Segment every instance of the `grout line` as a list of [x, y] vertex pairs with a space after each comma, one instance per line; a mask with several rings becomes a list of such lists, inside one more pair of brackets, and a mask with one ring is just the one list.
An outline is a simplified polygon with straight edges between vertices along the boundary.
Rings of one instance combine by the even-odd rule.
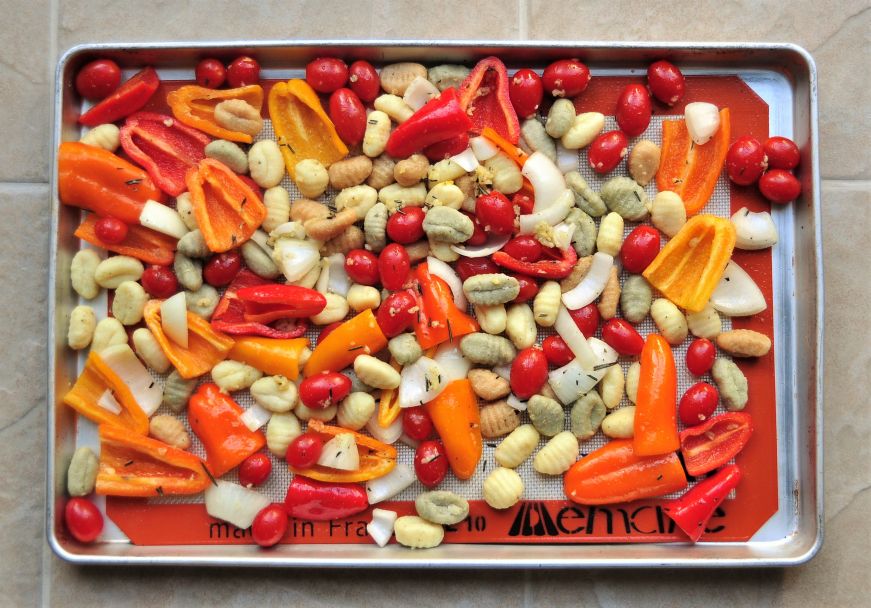
[[523, 600], [523, 604], [524, 608], [531, 608], [534, 604], [532, 598], [532, 572], [528, 569], [523, 571], [524, 591]]
[[822, 185], [846, 188], [847, 189], [864, 189], [867, 184], [871, 183], [871, 179], [859, 178], [852, 179], [834, 178], [821, 178]]
[[0, 187], [8, 187], [18, 189], [23, 189], [39, 187], [44, 187], [48, 188], [50, 184], [48, 181], [21, 182], [19, 181], [0, 181]]
[[529, 14], [528, 0], [518, 0], [518, 40], [528, 40], [528, 20]]

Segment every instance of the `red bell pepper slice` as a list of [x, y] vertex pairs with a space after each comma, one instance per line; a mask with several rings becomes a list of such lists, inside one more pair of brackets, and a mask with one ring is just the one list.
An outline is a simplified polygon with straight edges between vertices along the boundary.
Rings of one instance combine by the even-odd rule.
[[128, 117], [120, 131], [120, 143], [126, 154], [145, 169], [157, 186], [170, 195], [177, 196], [186, 190], [185, 176], [189, 169], [196, 166], [205, 156], [204, 148], [211, 140], [207, 135], [183, 124], [171, 116], [148, 112], [139, 112]]
[[688, 428], [680, 433], [680, 448], [687, 472], [693, 476], [698, 476], [720, 467], [735, 456], [744, 448], [753, 432], [752, 419], [749, 414], [742, 412], [726, 412], [712, 417], [702, 425]]
[[134, 257], [148, 264], [164, 266], [172, 265], [177, 243], [176, 239], [139, 225], [129, 225], [126, 237], [119, 243], [108, 243], [103, 241], [97, 236], [95, 228], [99, 217], [92, 213], [81, 223], [74, 233], [76, 237], [97, 246], [119, 254]]
[[321, 312], [326, 307], [326, 300], [323, 294], [312, 289], [298, 286], [281, 284], [267, 284], [260, 286], [253, 286], [241, 288], [236, 292], [236, 296], [242, 301], [244, 310], [243, 314], [245, 320], [250, 322], [265, 323], [284, 318], [307, 318]]
[[285, 499], [285, 506], [289, 516], [303, 520], [318, 521], [334, 520], [350, 516], [362, 512], [368, 508], [368, 500], [363, 486], [351, 483], [331, 483], [318, 481], [299, 475], [295, 475], [289, 485]]
[[463, 108], [470, 117], [473, 124], [472, 131], [479, 135], [485, 127], [490, 127], [514, 145], [518, 143], [520, 132], [519, 120], [509, 97], [509, 77], [504, 63], [496, 57], [491, 56], [480, 60], [460, 86], [460, 102]]
[[569, 275], [578, 259], [574, 248], [570, 246], [562, 250], [558, 259], [542, 259], [536, 262], [525, 262], [517, 259], [503, 251], [497, 251], [490, 257], [496, 264], [514, 272], [539, 278], [556, 279], [562, 279]]
[[437, 97], [428, 102], [392, 132], [386, 144], [386, 153], [395, 158], [405, 158], [438, 142], [454, 138], [468, 131], [472, 126], [472, 122], [460, 102], [456, 89], [448, 88]]
[[426, 263], [421, 263], [415, 270], [415, 276], [420, 287], [420, 293], [417, 294], [419, 311], [414, 323], [414, 329], [420, 346], [425, 350], [441, 343], [477, 331], [479, 327], [476, 321], [456, 306], [451, 290], [443, 280], [430, 274]]
[[160, 80], [155, 70], [149, 66], [140, 71], [123, 84], [112, 94], [98, 103], [79, 118], [81, 124], [92, 127], [105, 123], [112, 123], [141, 109], [145, 105], [158, 89]]
[[212, 328], [227, 334], [234, 335], [260, 336], [269, 338], [286, 339], [294, 338], [304, 335], [308, 325], [305, 319], [298, 319], [287, 322], [279, 322], [280, 328], [274, 328], [260, 322], [246, 320], [244, 303], [238, 296], [237, 292], [241, 289], [249, 287], [268, 285], [269, 281], [263, 279], [247, 269], [242, 269], [227, 288], [217, 306], [211, 320]]
[[735, 465], [728, 465], [720, 470], [714, 475], [700, 482], [679, 498], [669, 502], [663, 505], [663, 510], [690, 539], [694, 543], [698, 541], [705, 529], [706, 524], [717, 508], [740, 482], [743, 475], [741, 469]]

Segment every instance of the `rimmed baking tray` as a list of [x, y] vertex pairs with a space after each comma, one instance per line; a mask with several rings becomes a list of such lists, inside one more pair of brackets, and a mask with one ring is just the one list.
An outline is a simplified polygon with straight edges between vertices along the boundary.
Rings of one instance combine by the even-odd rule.
[[769, 132], [793, 138], [803, 152], [799, 174], [804, 191], [797, 203], [773, 212], [781, 238], [771, 257], [772, 322], [776, 395], [769, 406], [776, 410], [777, 511], [745, 542], [705, 542], [695, 546], [679, 543], [574, 544], [561, 539], [560, 544], [446, 544], [433, 550], [412, 552], [392, 545], [383, 549], [367, 544], [289, 544], [267, 552], [246, 544], [131, 544], [119, 534], [85, 547], [69, 539], [61, 523], [65, 469], [77, 441], [73, 416], [59, 401], [78, 373], [80, 360], [65, 347], [66, 318], [77, 302], [68, 282], [69, 263], [79, 244], [72, 235], [80, 214], [58, 204], [55, 157], [52, 166], [52, 224], [48, 343], [48, 453], [46, 526], [49, 543], [58, 556], [76, 563], [357, 567], [406, 567], [559, 568], [602, 567], [781, 566], [801, 563], [813, 557], [822, 543], [822, 312], [823, 302], [820, 236], [816, 73], [812, 58], [802, 48], [786, 44], [751, 44], [440, 41], [238, 41], [228, 42], [85, 45], [70, 49], [59, 62], [56, 77], [53, 151], [62, 141], [79, 139], [80, 131], [76, 121], [81, 107], [71, 85], [78, 67], [96, 57], [114, 58], [126, 71], [153, 64], [164, 79], [191, 79], [196, 61], [205, 55], [229, 59], [243, 52], [254, 54], [262, 64], [264, 78], [278, 79], [299, 76], [307, 60], [320, 55], [367, 59], [376, 65], [412, 59], [428, 64], [447, 62], [468, 63], [495, 53], [510, 67], [542, 68], [556, 58], [580, 56], [597, 76], [639, 76], [651, 61], [665, 57], [679, 64], [687, 76], [738, 77], [767, 105]]

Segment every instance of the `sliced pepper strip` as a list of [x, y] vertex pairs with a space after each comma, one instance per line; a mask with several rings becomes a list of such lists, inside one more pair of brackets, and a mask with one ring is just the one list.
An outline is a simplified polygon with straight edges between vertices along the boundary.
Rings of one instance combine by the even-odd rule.
[[[520, 167], [522, 168], [529, 156], [520, 148], [503, 137], [493, 129], [489, 127], [484, 127], [481, 134], [499, 148]], [[531, 183], [528, 191], [532, 194]], [[524, 182], [529, 181], [524, 178]]]
[[168, 338], [162, 329], [160, 306], [161, 300], [150, 300], [145, 306], [143, 316], [148, 329], [153, 333], [161, 349], [182, 377], [186, 379], [196, 378], [208, 372], [219, 362], [226, 358], [234, 343], [233, 339], [221, 333], [214, 331], [207, 321], [191, 312], [187, 312], [188, 334], [188, 347], [184, 348]]
[[217, 90], [193, 85], [186, 85], [168, 93], [166, 101], [175, 117], [184, 124], [204, 132], [216, 138], [245, 143], [252, 143], [253, 139], [250, 134], [229, 130], [218, 124], [214, 116], [214, 109], [219, 103], [229, 100], [242, 100], [254, 107], [260, 112], [263, 104], [263, 88], [258, 85], [251, 85], [230, 89]]
[[[147, 416], [138, 404], [132, 392], [116, 373], [110, 368], [96, 352], [91, 351], [86, 361], [85, 367], [72, 388], [63, 398], [63, 402], [73, 408], [76, 412], [98, 424], [107, 424], [122, 428], [125, 432], [143, 435], [148, 433], [149, 424]], [[108, 389], [121, 407], [121, 412], [117, 415], [97, 403]]]
[[640, 360], [641, 369], [638, 382], [633, 439], [635, 453], [640, 456], [654, 456], [676, 451], [681, 446], [677, 428], [677, 377], [676, 368], [670, 345], [663, 337], [657, 334], [648, 334], [642, 350]]
[[107, 97], [80, 116], [79, 122], [85, 126], [93, 127], [106, 123], [112, 123], [141, 109], [149, 100], [159, 88], [160, 80], [154, 68], [148, 66], [133, 76]]
[[383, 349], [387, 344], [387, 340], [380, 328], [371, 309], [367, 309], [342, 324], [328, 334], [315, 348], [304, 368], [304, 376], [308, 377], [326, 371], [339, 371], [352, 364], [356, 357], [362, 354], [368, 354], [373, 355]]
[[663, 248], [641, 275], [675, 304], [694, 313], [703, 309], [717, 285], [732, 254], [736, 240], [735, 227], [729, 219], [703, 214], [691, 218]]
[[688, 428], [680, 433], [680, 447], [687, 472], [693, 476], [700, 476], [721, 466], [737, 455], [748, 442], [753, 431], [752, 418], [746, 412], [728, 412], [714, 416], [700, 425]]
[[637, 455], [634, 451], [632, 440], [612, 440], [575, 463], [564, 476], [564, 490], [568, 499], [578, 504], [595, 505], [620, 503], [658, 496], [686, 488], [688, 484], [685, 474], [676, 453], [647, 457]]
[[492, 56], [479, 61], [459, 87], [460, 102], [463, 108], [470, 117], [473, 124], [471, 131], [476, 134], [481, 133], [484, 128], [492, 128], [513, 145], [519, 141], [520, 129], [519, 121], [509, 96], [509, 77], [504, 63], [496, 57]]
[[316, 92], [303, 80], [296, 79], [277, 83], [269, 91], [268, 101], [269, 115], [290, 177], [295, 180], [295, 167], [298, 162], [305, 159], [314, 159], [319, 161], [326, 167], [348, 155], [348, 149], [339, 136], [332, 121], [324, 110]]
[[454, 338], [478, 331], [479, 327], [478, 322], [456, 306], [452, 292], [447, 284], [441, 278], [432, 276], [428, 270], [428, 266], [425, 262], [418, 265], [414, 273], [420, 287], [420, 292], [417, 296], [419, 311], [413, 323], [416, 336], [422, 349], [428, 349]]
[[542, 259], [536, 262], [527, 262], [516, 259], [504, 251], [497, 251], [490, 257], [496, 264], [514, 272], [539, 278], [556, 279], [564, 278], [570, 274], [577, 261], [577, 252], [570, 246], [560, 252], [561, 259]]
[[359, 482], [382, 477], [394, 469], [396, 465], [396, 449], [392, 446], [381, 442], [371, 437], [345, 428], [325, 425], [322, 421], [315, 419], [310, 419], [307, 432], [318, 434], [326, 441], [340, 434], [353, 434], [359, 453], [359, 468], [354, 471], [345, 471], [331, 468], [316, 464], [307, 468], [300, 468], [290, 465], [290, 469], [293, 473], [324, 482], [336, 482], [340, 483]]
[[732, 490], [736, 488], [743, 476], [741, 469], [735, 465], [728, 465], [720, 470], [714, 475], [701, 481], [682, 496], [663, 505], [663, 511], [676, 523], [679, 528], [687, 534], [692, 542], [697, 542], [705, 530], [705, 526], [717, 508], [726, 498]]
[[[401, 407], [399, 406], [398, 389], [382, 389], [379, 404], [377, 419], [378, 425], [382, 428], [388, 428], [395, 422], [401, 413]], [[396, 371], [401, 371], [401, 366], [395, 359], [391, 357], [390, 364]]]
[[90, 213], [76, 230], [74, 234], [77, 238], [112, 252], [137, 258], [147, 264], [166, 266], [172, 265], [176, 248], [177, 240], [171, 237], [139, 225], [129, 225], [127, 235], [120, 243], [106, 243], [99, 238], [96, 233], [96, 224], [99, 218], [96, 214]]
[[299, 363], [302, 353], [309, 346], [308, 338], [282, 339], [275, 339], [263, 337], [240, 337], [235, 339], [235, 343], [229, 353], [227, 358], [245, 363], [267, 374], [284, 376], [292, 380], [296, 380], [299, 374]]
[[392, 132], [386, 144], [386, 153], [395, 158], [405, 158], [436, 143], [452, 139], [465, 133], [472, 127], [472, 122], [460, 102], [456, 89], [450, 87], [428, 102]]
[[316, 290], [299, 286], [283, 284], [266, 284], [266, 285], [246, 287], [238, 290], [236, 295], [243, 303], [245, 320], [251, 322], [265, 323], [284, 318], [305, 318], [313, 316], [321, 312], [326, 306], [325, 296]]
[[450, 382], [436, 398], [424, 405], [443, 444], [453, 473], [460, 479], [469, 479], [474, 473], [482, 455], [483, 445], [477, 399], [468, 379], [460, 379]]
[[134, 497], [148, 497], [168, 495], [187, 495], [200, 493], [209, 486], [210, 478], [202, 461], [194, 455], [147, 436], [133, 435], [124, 429], [110, 425], [99, 425], [99, 435], [101, 442], [99, 466], [96, 482], [96, 494], [103, 495]]
[[286, 322], [278, 322], [284, 326], [280, 330], [261, 323], [246, 321], [244, 315], [244, 306], [237, 293], [240, 289], [251, 286], [266, 285], [270, 283], [247, 269], [242, 269], [233, 280], [224, 293], [213, 314], [211, 320], [212, 327], [219, 331], [233, 335], [243, 335], [260, 336], [279, 339], [289, 339], [301, 336], [305, 333], [308, 325], [306, 321], [301, 319], [294, 320], [290, 323]]

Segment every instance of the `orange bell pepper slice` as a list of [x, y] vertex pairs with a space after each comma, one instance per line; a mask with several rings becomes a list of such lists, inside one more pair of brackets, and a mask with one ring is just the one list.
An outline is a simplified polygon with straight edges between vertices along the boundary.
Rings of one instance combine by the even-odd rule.
[[522, 168], [529, 156], [518, 146], [513, 144], [490, 127], [484, 127], [481, 134], [499, 148], [520, 167]]
[[202, 131], [214, 137], [242, 143], [253, 143], [253, 137], [249, 134], [227, 129], [218, 124], [214, 117], [215, 106], [224, 101], [238, 99], [246, 102], [256, 108], [259, 113], [262, 109], [263, 101], [263, 88], [258, 85], [251, 85], [230, 89], [217, 90], [193, 85], [186, 85], [168, 93], [166, 100], [175, 118], [184, 124]]
[[132, 497], [148, 497], [168, 495], [185, 495], [201, 493], [209, 486], [210, 478], [203, 462], [194, 455], [152, 438], [131, 434], [127, 430], [110, 425], [100, 425], [99, 434], [101, 445], [98, 472], [96, 482], [96, 494], [101, 495]]
[[611, 441], [575, 463], [566, 473], [564, 479], [564, 491], [569, 500], [579, 504], [594, 505], [621, 503], [663, 495], [686, 488], [688, 483], [676, 453], [650, 457], [639, 456], [634, 451], [632, 439]]
[[660, 191], [668, 190], [677, 193], [683, 201], [688, 215], [696, 213], [706, 205], [713, 191], [723, 166], [730, 143], [730, 112], [728, 108], [720, 110], [720, 127], [712, 139], [703, 145], [696, 145], [691, 141], [685, 120], [668, 120], [662, 122], [662, 145], [661, 160], [656, 176], [657, 186]]
[[469, 479], [474, 473], [482, 455], [483, 447], [477, 398], [468, 379], [460, 379], [450, 382], [436, 398], [424, 405], [443, 443], [451, 469], [459, 479]]
[[362, 354], [369, 354], [373, 355], [383, 349], [387, 344], [387, 340], [380, 328], [371, 309], [367, 309], [341, 325], [327, 335], [316, 347], [304, 367], [304, 376], [308, 377], [326, 371], [339, 371], [352, 364], [356, 357]]
[[639, 378], [634, 421], [634, 452], [640, 456], [654, 456], [676, 451], [681, 446], [677, 426], [677, 376], [675, 363], [670, 345], [663, 337], [657, 334], [649, 334], [642, 350], [640, 360], [641, 369]]
[[277, 339], [261, 337], [237, 337], [233, 346], [229, 353], [227, 358], [245, 363], [267, 374], [283, 376], [292, 380], [297, 380], [299, 373], [299, 362], [304, 349], [308, 347], [310, 341], [306, 338], [284, 339]]
[[[383, 428], [388, 428], [395, 422], [401, 413], [401, 409], [399, 405], [398, 394], [398, 389], [382, 389], [379, 404], [377, 419], [378, 425]], [[391, 358], [390, 365], [397, 371], [401, 371], [401, 366], [397, 363], [395, 359]]]
[[128, 231], [126, 237], [119, 243], [106, 243], [97, 237], [95, 228], [99, 217], [92, 213], [79, 225], [74, 234], [80, 239], [107, 250], [123, 255], [134, 257], [148, 264], [167, 266], [172, 265], [177, 243], [176, 239], [139, 225], [128, 225]]
[[164, 332], [161, 323], [160, 300], [150, 300], [146, 305], [144, 311], [144, 319], [147, 326], [154, 336], [164, 353], [182, 377], [186, 379], [196, 378], [208, 372], [219, 362], [226, 358], [234, 343], [233, 339], [221, 333], [214, 331], [208, 321], [190, 312], [186, 313], [189, 332], [188, 347], [184, 348], [169, 339]]
[[270, 91], [268, 98], [269, 115], [290, 177], [295, 180], [295, 167], [298, 162], [305, 159], [316, 159], [326, 167], [348, 155], [348, 149], [339, 136], [333, 123], [323, 108], [317, 94], [305, 80], [294, 79], [289, 81], [276, 83]]
[[416, 278], [420, 286], [419, 311], [413, 322], [415, 334], [422, 349], [428, 349], [449, 340], [478, 331], [479, 327], [478, 322], [456, 306], [452, 292], [446, 282], [440, 278], [432, 276], [428, 270], [428, 266], [425, 262], [418, 265], [414, 272]]
[[339, 434], [353, 434], [359, 453], [360, 464], [359, 469], [352, 471], [345, 471], [331, 468], [316, 464], [307, 468], [289, 467], [292, 472], [315, 480], [327, 482], [360, 482], [382, 477], [394, 469], [396, 465], [396, 449], [392, 446], [381, 442], [371, 437], [344, 428], [325, 425], [321, 420], [311, 419], [308, 423], [307, 432], [319, 434], [325, 442]]
[[717, 285], [732, 254], [736, 239], [735, 228], [729, 219], [703, 214], [691, 218], [665, 246], [642, 273], [645, 278], [671, 301], [691, 312], [698, 312], [704, 308]]
[[[63, 402], [73, 408], [76, 412], [98, 424], [107, 424], [122, 428], [129, 433], [144, 435], [148, 433], [149, 424], [148, 417], [138, 404], [130, 389], [96, 352], [90, 351], [84, 368], [73, 387], [63, 398]], [[116, 414], [97, 404], [107, 390], [111, 391], [117, 402], [121, 407], [121, 412]]]

